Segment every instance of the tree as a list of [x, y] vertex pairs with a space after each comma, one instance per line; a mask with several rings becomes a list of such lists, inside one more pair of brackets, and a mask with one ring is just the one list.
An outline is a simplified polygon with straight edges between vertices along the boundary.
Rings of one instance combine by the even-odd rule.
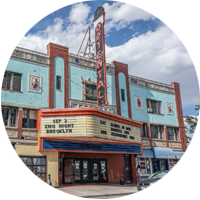
[[[184, 116], [184, 119], [187, 125], [186, 127], [185, 125], [185, 129], [186, 133], [193, 134], [195, 131], [197, 124], [198, 120], [198, 116], [199, 114], [198, 112], [197, 116], [187, 116], [189, 115]], [[187, 143], [189, 143], [191, 141], [191, 137], [190, 137], [186, 134]], [[196, 105], [195, 111], [196, 110], [200, 110], [200, 105]]]

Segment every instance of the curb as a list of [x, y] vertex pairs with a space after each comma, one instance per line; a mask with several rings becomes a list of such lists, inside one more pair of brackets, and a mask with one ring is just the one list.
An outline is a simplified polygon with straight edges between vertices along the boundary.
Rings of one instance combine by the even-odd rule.
[[136, 193], [137, 192], [132, 192], [130, 193], [119, 193], [115, 194], [117, 193], [110, 194], [96, 195], [85, 195], [79, 197], [89, 198], [100, 197], [116, 196], [127, 195], [128, 195]]

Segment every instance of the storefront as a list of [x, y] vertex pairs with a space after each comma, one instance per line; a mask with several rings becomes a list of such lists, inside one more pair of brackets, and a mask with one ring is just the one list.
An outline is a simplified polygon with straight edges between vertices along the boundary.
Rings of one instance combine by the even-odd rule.
[[78, 108], [76, 109], [50, 109], [40, 110], [38, 113], [38, 130], [39, 132], [38, 147], [39, 152], [58, 152], [59, 174], [58, 172], [59, 185], [63, 184], [72, 183], [119, 183], [122, 174], [123, 172], [125, 183], [136, 182], [136, 170], [135, 155], [143, 154], [141, 144], [141, 123], [123, 117], [118, 115], [99, 110], [95, 108]]
[[139, 164], [141, 168], [142, 178], [144, 179], [151, 175], [153, 173], [158, 171], [171, 170], [176, 164], [180, 159], [184, 153], [185, 152], [175, 151], [171, 150], [173, 149], [168, 148], [154, 147], [149, 148], [151, 149], [147, 149], [143, 150], [143, 154], [141, 155], [136, 155], [136, 168]]

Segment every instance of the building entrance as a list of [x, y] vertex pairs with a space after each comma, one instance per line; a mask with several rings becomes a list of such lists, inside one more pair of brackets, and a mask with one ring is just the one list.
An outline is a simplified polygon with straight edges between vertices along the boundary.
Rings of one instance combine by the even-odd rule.
[[63, 165], [63, 182], [66, 183], [106, 183], [108, 182], [107, 167], [107, 160], [105, 159], [64, 159]]

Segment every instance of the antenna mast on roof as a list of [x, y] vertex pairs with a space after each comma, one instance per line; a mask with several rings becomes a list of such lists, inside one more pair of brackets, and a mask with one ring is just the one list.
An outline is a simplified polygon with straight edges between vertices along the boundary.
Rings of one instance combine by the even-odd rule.
[[[86, 32], [80, 47], [78, 52], [77, 55], [80, 55], [78, 54], [82, 53], [84, 57], [93, 58], [95, 58], [94, 53], [95, 53], [93, 45], [95, 41], [93, 43], [91, 40], [90, 28], [94, 25], [92, 24], [93, 25], [89, 26]], [[88, 39], [85, 49], [85, 51], [83, 52], [80, 52], [86, 36], [88, 32], [89, 36]], [[94, 51], [91, 51], [91, 47], [93, 50]], [[89, 52], [86, 51], [88, 50]]]

